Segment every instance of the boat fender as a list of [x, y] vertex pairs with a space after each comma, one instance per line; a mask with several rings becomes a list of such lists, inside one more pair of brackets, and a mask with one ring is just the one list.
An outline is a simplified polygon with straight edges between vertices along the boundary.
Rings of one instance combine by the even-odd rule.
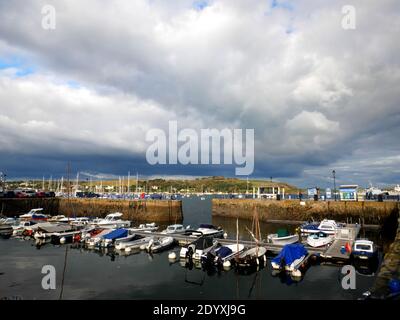
[[292, 275], [295, 277], [301, 277], [302, 275], [301, 271], [298, 269], [296, 269], [292, 271]]
[[66, 238], [65, 237], [61, 237], [60, 240], [60, 241], [61, 244], [65, 244], [66, 240]]
[[256, 262], [258, 266], [259, 264], [259, 258], [256, 258]]
[[125, 250], [125, 252], [130, 252], [131, 250], [130, 246], [129, 248], [128, 246]]
[[145, 246], [144, 244], [140, 246], [140, 250], [145, 250], [146, 248], [146, 244]]
[[177, 259], [175, 258], [177, 257], [175, 252], [170, 252], [168, 255], [168, 259], [173, 260]]
[[228, 235], [226, 232], [223, 234], [224, 239], [227, 239]]
[[231, 264], [229, 260], [228, 260], [224, 262], [223, 265], [224, 269], [229, 269], [231, 266]]

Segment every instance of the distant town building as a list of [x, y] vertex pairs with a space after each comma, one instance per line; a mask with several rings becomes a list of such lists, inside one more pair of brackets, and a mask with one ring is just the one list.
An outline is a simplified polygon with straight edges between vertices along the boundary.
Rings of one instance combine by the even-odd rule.
[[258, 187], [257, 194], [257, 198], [262, 199], [260, 198], [269, 199], [273, 199], [277, 200], [284, 199], [285, 193], [285, 188], [278, 185], [277, 186], [273, 186], [263, 187], [265, 186]]
[[359, 186], [357, 185], [340, 185], [339, 190], [340, 200], [343, 201], [358, 201], [358, 194]]

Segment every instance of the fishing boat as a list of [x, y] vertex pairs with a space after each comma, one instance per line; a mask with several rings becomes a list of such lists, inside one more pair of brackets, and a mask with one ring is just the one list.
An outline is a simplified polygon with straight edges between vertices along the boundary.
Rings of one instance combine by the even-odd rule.
[[20, 220], [25, 220], [42, 221], [46, 221], [48, 218], [48, 216], [41, 213], [43, 210], [43, 208], [36, 208], [38, 209], [33, 209], [31, 210], [27, 213], [19, 216]]
[[290, 235], [286, 229], [278, 229], [277, 233], [267, 235], [267, 241], [270, 243], [279, 245], [283, 245], [295, 243], [299, 241], [299, 235], [297, 234]]
[[284, 271], [292, 272], [299, 269], [300, 265], [301, 266], [308, 254], [307, 250], [305, 249], [304, 245], [300, 244], [286, 244], [277, 256], [271, 260], [271, 265], [274, 270], [286, 270]]
[[128, 252], [135, 249], [139, 249], [143, 246], [147, 246], [149, 243], [153, 238], [152, 236], [145, 237], [141, 236], [135, 236], [131, 241], [121, 242], [117, 242], [115, 245], [115, 249], [120, 250], [124, 250]]
[[154, 240], [155, 239], [151, 239], [146, 248], [148, 252], [154, 253], [161, 252], [171, 247], [175, 244], [175, 241], [173, 237], [169, 236], [168, 237], [164, 237]]
[[351, 254], [352, 258], [358, 258], [364, 260], [373, 259], [371, 258], [376, 258], [378, 253], [377, 247], [372, 241], [365, 239], [359, 239], [354, 242], [353, 248]]
[[334, 240], [333, 236], [326, 234], [328, 233], [322, 232], [317, 232], [319, 233], [314, 233], [309, 235], [307, 238], [307, 244], [311, 246], [312, 247], [320, 247], [325, 246], [329, 244]]
[[117, 212], [116, 213], [112, 213], [107, 215], [104, 219], [96, 219], [91, 222], [91, 224], [99, 227], [108, 228], [126, 228], [130, 227], [131, 222], [126, 220], [122, 220], [121, 218], [124, 214]]
[[181, 248], [180, 253], [180, 258], [184, 258], [184, 259], [188, 258], [190, 259], [201, 260], [201, 256], [217, 246], [218, 242], [215, 240], [213, 236], [201, 236], [201, 237], [197, 239], [185, 246]]

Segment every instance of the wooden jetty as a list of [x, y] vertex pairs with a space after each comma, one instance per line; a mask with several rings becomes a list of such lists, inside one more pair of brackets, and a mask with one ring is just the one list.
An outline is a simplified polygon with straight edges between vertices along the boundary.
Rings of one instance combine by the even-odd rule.
[[[340, 260], [346, 260], [350, 259], [350, 253], [348, 252], [342, 253], [340, 249], [348, 243], [352, 247], [358, 235], [361, 227], [359, 224], [347, 224], [346, 227], [340, 229], [336, 232], [334, 240], [330, 246], [316, 248], [309, 246], [303, 242], [304, 245], [310, 255], [316, 255], [325, 259]], [[151, 235], [155, 237], [159, 237], [172, 236], [174, 239], [182, 244], [189, 243], [197, 239], [197, 237], [190, 236], [182, 234], [171, 234], [169, 235], [164, 233], [137, 231], [136, 234], [144, 236], [148, 236]], [[269, 252], [276, 253], [280, 252], [284, 245], [279, 245], [260, 241], [258, 245], [265, 247]], [[237, 239], [217, 239], [223, 245], [235, 244]], [[240, 240], [240, 243], [247, 247], [255, 245], [254, 241]]]
[[[163, 237], [170, 236], [181, 243], [189, 243], [197, 239], [197, 237], [179, 234], [170, 234], [170, 235], [162, 233], [152, 232], [151, 233], [143, 231], [137, 231], [136, 234], [144, 236], [148, 236], [150, 235], [156, 237]], [[260, 240], [259, 245], [266, 248], [268, 252], [269, 251], [273, 253], [279, 253], [283, 247], [283, 245], [279, 245], [265, 242]], [[309, 254], [314, 255], [322, 255], [326, 250], [326, 248], [315, 248], [305, 245], [305, 247], [309, 253]], [[218, 242], [224, 245], [236, 244], [236, 239], [218, 239]], [[240, 240], [239, 242], [245, 246], [249, 247], [255, 245], [254, 241]]]
[[343, 254], [341, 249], [348, 244], [352, 247], [359, 233], [360, 229], [360, 225], [356, 224], [349, 224], [344, 228], [342, 228], [337, 231], [335, 235], [335, 239], [326, 249], [320, 256], [327, 259], [346, 260], [350, 259], [350, 253], [346, 251]]

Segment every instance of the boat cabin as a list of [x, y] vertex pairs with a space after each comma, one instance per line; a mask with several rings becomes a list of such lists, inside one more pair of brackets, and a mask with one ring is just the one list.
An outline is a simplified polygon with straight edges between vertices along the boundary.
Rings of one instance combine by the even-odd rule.
[[372, 253], [374, 252], [374, 245], [372, 241], [366, 240], [357, 240], [354, 245], [354, 251], [356, 251], [360, 252], [360, 251]]

